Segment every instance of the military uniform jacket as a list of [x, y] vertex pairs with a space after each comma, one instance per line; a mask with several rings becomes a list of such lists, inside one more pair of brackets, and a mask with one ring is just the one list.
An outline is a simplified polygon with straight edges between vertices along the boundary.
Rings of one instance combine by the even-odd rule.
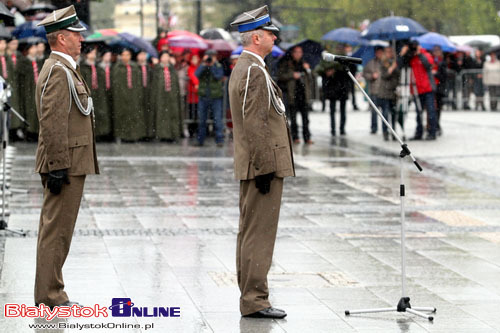
[[[257, 176], [274, 172], [277, 177], [295, 176], [291, 140], [286, 117], [277, 113], [273, 103], [269, 103], [269, 95], [266, 80], [266, 76], [263, 71], [252, 64], [257, 64], [261, 66], [259, 59], [249, 53], [243, 52], [232, 72], [229, 83], [229, 94], [233, 125], [234, 149], [234, 159], [235, 175], [237, 179], [242, 180], [253, 179]], [[250, 76], [245, 104], [245, 117], [242, 112], [248, 74], [250, 65]], [[278, 86], [272, 80], [272, 88], [281, 99], [282, 93]]]
[[[35, 171], [39, 173], [47, 173], [53, 170], [68, 169], [68, 175], [75, 176], [99, 173], [95, 146], [93, 113], [87, 116], [83, 115], [76, 106], [70, 93], [66, 71], [56, 63], [60, 64], [70, 70], [78, 96], [83, 107], [87, 107], [87, 101], [90, 91], [82, 77], [70, 64], [66, 59], [52, 53], [42, 68], [36, 88], [36, 106], [40, 127]], [[42, 97], [43, 88], [44, 92]]]

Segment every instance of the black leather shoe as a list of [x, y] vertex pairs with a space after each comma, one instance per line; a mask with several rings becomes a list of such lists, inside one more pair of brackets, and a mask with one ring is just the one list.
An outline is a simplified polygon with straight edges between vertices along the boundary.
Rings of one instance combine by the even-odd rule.
[[258, 318], [280, 319], [281, 319], [287, 316], [286, 312], [283, 310], [271, 307], [264, 309], [248, 315], [246, 315], [243, 317]]

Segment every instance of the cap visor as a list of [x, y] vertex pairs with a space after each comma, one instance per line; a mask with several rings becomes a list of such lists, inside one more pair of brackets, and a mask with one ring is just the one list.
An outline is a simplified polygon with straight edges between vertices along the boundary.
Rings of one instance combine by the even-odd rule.
[[278, 27], [277, 28], [274, 24], [270, 24], [272, 25], [269, 25], [261, 27], [259, 28], [261, 29], [274, 32], [278, 32], [280, 31]]
[[65, 29], [71, 31], [80, 32], [88, 30], [82, 25], [78, 22], [77, 22], [72, 25], [68, 27], [64, 28]]

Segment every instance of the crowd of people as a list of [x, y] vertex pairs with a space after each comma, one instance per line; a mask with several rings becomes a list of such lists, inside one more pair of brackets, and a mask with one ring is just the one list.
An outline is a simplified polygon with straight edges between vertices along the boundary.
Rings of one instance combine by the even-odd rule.
[[[81, 72], [91, 90], [95, 108], [96, 140], [111, 142], [163, 141], [175, 142], [182, 137], [193, 137], [198, 146], [203, 146], [208, 135], [214, 135], [217, 146], [223, 146], [227, 132], [232, 129], [227, 94], [227, 83], [238, 56], [218, 53], [213, 50], [172, 52], [161, 34], [154, 42], [160, 53], [157, 59], [144, 51], [136, 53], [126, 48], [114, 50], [100, 44], [84, 43], [79, 63]], [[458, 108], [470, 109], [468, 95], [475, 94], [476, 109], [485, 110], [484, 95], [487, 88], [490, 98], [490, 109], [495, 112], [500, 96], [500, 64], [494, 51], [486, 56], [478, 49], [473, 58], [469, 53], [444, 54], [438, 46], [430, 53], [413, 41], [394, 52], [393, 47], [375, 47], [375, 57], [364, 66], [362, 74], [372, 99], [393, 126], [404, 126], [401, 102], [401, 70], [411, 67], [410, 94], [409, 102], [416, 104], [417, 124], [413, 140], [434, 140], [443, 133], [440, 123], [441, 111], [446, 104], [456, 110], [457, 79], [461, 82], [464, 104]], [[345, 135], [347, 99], [352, 99], [353, 110], [357, 110], [354, 85], [340, 63], [321, 61], [314, 68], [304, 60], [304, 52], [301, 46], [292, 46], [281, 59], [267, 62], [275, 79], [282, 90], [294, 143], [314, 144], [308, 122], [312, 103], [319, 89], [324, 108], [326, 99], [330, 100], [331, 136]], [[12, 90], [11, 105], [29, 122], [28, 127], [12, 114], [10, 120], [11, 140], [37, 141], [38, 137], [38, 120], [36, 116], [34, 94], [39, 72], [50, 51], [45, 42], [38, 39], [24, 41], [20, 47], [17, 39], [0, 38], [1, 76], [8, 82]], [[383, 139], [390, 140], [391, 136], [385, 124], [379, 120], [375, 111], [371, 110], [370, 132], [376, 135], [380, 123]], [[340, 44], [334, 53], [352, 55], [352, 46]], [[339, 105], [340, 120], [336, 121], [337, 101]], [[321, 88], [316, 89], [317, 77], [321, 77]], [[358, 68], [350, 65], [350, 70], [354, 75]], [[297, 113], [301, 116], [301, 128], [298, 124]]]

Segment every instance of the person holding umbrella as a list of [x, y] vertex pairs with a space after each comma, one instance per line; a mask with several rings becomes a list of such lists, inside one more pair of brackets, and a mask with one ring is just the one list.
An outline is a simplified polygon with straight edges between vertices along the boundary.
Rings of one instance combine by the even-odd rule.
[[[435, 93], [437, 90], [435, 78], [433, 73], [434, 61], [431, 55], [419, 45], [418, 41], [414, 40], [408, 44], [403, 46], [400, 52], [400, 57], [398, 57], [398, 65], [401, 69], [406, 64], [411, 67], [414, 77], [414, 81], [421, 106], [426, 109], [428, 122], [428, 132], [425, 140], [436, 140], [437, 124], [437, 119], [435, 105]], [[422, 121], [422, 111], [417, 107], [417, 126], [415, 135], [411, 140], [422, 140], [424, 132]]]
[[301, 113], [302, 123], [302, 135], [305, 143], [309, 145], [314, 143], [311, 139], [311, 134], [309, 130], [309, 102], [311, 98], [312, 86], [313, 82], [311, 69], [309, 64], [303, 60], [303, 56], [304, 52], [301, 46], [295, 46], [290, 51], [290, 59], [281, 62], [278, 71], [279, 80], [285, 89], [285, 94], [288, 103], [292, 137], [294, 143], [300, 143], [297, 122], [297, 113]]

